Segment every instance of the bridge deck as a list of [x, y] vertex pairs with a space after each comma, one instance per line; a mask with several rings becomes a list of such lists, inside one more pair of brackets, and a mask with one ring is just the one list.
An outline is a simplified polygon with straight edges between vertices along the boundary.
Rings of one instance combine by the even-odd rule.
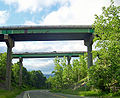
[[90, 36], [91, 36], [94, 31], [91, 26], [87, 25], [60, 25], [56, 26], [10, 26], [12, 27], [8, 26], [8, 27], [6, 26], [0, 27], [0, 41], [4, 41], [4, 34], [9, 34], [14, 40], [15, 41], [48, 41], [65, 40], [82, 40], [86, 39]]
[[79, 55], [82, 55], [87, 52], [83, 51], [75, 51], [73, 52], [45, 52], [31, 53], [27, 53], [29, 52], [23, 53], [13, 53], [12, 56], [14, 58], [21, 58], [19, 57], [26, 58], [53, 58], [59, 56], [57, 57], [62, 57], [67, 56], [65, 57], [69, 56], [74, 57], [79, 57]]

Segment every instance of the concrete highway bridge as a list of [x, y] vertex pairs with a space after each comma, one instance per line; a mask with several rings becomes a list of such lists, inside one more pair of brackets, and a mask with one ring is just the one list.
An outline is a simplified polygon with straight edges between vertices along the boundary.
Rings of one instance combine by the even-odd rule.
[[[7, 48], [7, 56], [6, 79], [6, 86], [10, 91], [11, 85], [11, 74], [12, 56], [12, 49], [14, 46], [16, 41], [62, 41], [79, 40], [84, 40], [84, 45], [87, 46], [88, 60], [88, 67], [92, 66], [93, 62], [92, 57], [92, 51], [93, 37], [94, 29], [89, 25], [59, 25], [55, 26], [4, 26], [0, 27], [0, 42], [6, 42]], [[39, 48], [39, 45], [38, 46]]]

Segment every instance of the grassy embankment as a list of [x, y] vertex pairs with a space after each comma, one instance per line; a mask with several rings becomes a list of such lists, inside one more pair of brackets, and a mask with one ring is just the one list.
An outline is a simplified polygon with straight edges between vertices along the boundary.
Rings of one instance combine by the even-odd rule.
[[119, 92], [115, 93], [109, 93], [101, 92], [98, 90], [94, 91], [96, 90], [87, 91], [79, 89], [75, 90], [69, 89], [63, 89], [61, 90], [51, 90], [51, 92], [57, 93], [61, 93], [74, 95], [85, 96], [92, 96], [96, 97], [100, 98], [98, 97], [105, 98], [120, 98], [120, 89]]
[[25, 90], [19, 89], [15, 89], [10, 91], [6, 90], [0, 89], [0, 98], [14, 98], [22, 92]]

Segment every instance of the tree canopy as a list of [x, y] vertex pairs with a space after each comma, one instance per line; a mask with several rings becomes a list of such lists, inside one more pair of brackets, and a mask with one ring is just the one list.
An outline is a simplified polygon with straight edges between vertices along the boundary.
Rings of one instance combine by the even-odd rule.
[[[95, 47], [98, 48], [94, 51], [93, 52], [94, 60], [95, 58], [94, 65], [92, 66], [88, 69], [86, 61], [87, 57], [88, 56], [80, 56], [80, 58], [78, 59], [74, 59], [72, 64], [68, 65], [66, 63], [66, 58], [60, 59], [56, 58], [55, 61], [55, 68], [53, 73], [55, 74], [54, 77], [50, 77], [49, 82], [52, 81], [51, 84], [53, 88], [62, 88], [66, 87], [69, 88], [73, 86], [70, 84], [80, 84], [81, 82], [91, 88], [99, 89], [100, 90], [104, 92], [114, 92], [114, 89], [118, 87], [120, 87], [120, 6], [115, 6], [113, 1], [111, 0], [111, 2], [110, 6], [102, 8], [102, 14], [100, 15], [95, 15], [95, 20], [93, 25], [94, 31], [94, 40], [92, 40], [96, 43]], [[67, 87], [66, 85], [67, 83]]]
[[95, 32], [94, 37], [95, 35], [94, 42], [96, 42], [96, 46], [97, 50], [94, 53], [95, 56], [96, 54], [97, 60], [95, 63], [95, 66], [92, 66], [90, 69], [90, 75], [91, 81], [95, 87], [97, 87], [103, 90], [104, 91], [109, 89], [109, 92], [111, 87], [120, 86], [119, 76], [117, 75], [120, 75], [120, 6], [115, 6], [113, 1], [111, 0], [111, 3], [109, 7], [103, 7], [102, 10], [103, 11], [101, 15], [100, 16], [96, 15], [95, 21], [93, 25]]
[[[22, 83], [22, 87], [25, 88], [45, 88], [46, 86], [46, 82], [45, 84], [46, 78], [40, 70], [34, 71], [36, 70], [31, 71], [27, 71], [27, 70], [23, 65], [22, 70], [22, 81], [23, 79]], [[12, 65], [12, 71], [11, 69], [12, 73], [12, 74], [11, 78], [12, 77], [11, 79], [13, 88], [18, 87], [19, 85], [19, 77], [20, 67], [20, 63], [18, 62]], [[6, 70], [6, 60], [7, 54], [5, 53], [1, 53], [0, 56], [0, 82], [4, 82], [3, 83], [5, 82]]]

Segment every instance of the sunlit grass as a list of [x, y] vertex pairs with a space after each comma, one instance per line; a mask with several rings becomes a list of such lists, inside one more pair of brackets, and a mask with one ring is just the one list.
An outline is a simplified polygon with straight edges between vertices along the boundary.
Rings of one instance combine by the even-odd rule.
[[120, 95], [119, 91], [117, 94], [113, 93], [109, 93], [101, 92], [98, 90], [93, 90], [89, 91], [91, 90], [87, 91], [83, 91], [80, 89], [75, 90], [69, 89], [62, 89], [60, 90], [51, 90], [51, 92], [58, 93], [68, 94], [82, 96], [91, 96], [95, 97], [108, 98], [120, 98], [120, 97], [119, 93]]
[[[66, 90], [60, 90], [61, 93], [68, 94], [76, 95], [83, 96], [99, 96], [99, 92], [95, 91], [82, 91], [69, 89], [64, 89]], [[58, 91], [57, 90], [57, 92], [58, 92]]]

